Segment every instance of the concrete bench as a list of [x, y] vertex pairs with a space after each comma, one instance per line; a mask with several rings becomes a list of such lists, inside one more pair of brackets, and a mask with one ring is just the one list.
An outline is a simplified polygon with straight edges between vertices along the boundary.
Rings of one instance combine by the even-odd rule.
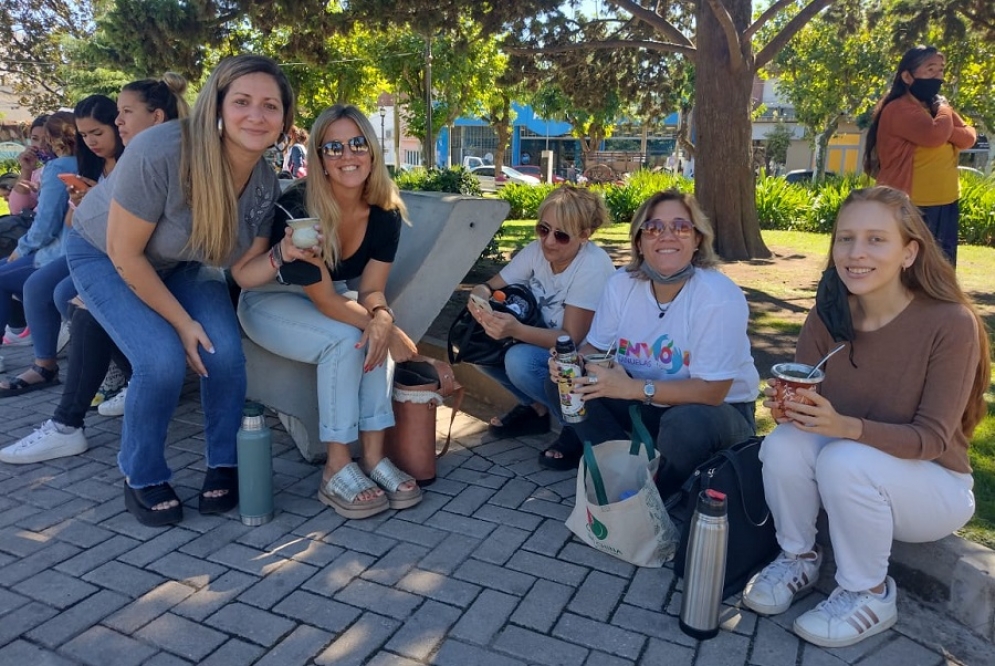
[[[420, 340], [449, 299], [453, 291], [501, 226], [510, 207], [506, 201], [432, 192], [403, 192], [402, 197], [408, 209], [411, 225], [402, 227], [399, 248], [387, 285], [386, 296], [397, 317], [397, 324], [416, 342]], [[290, 360], [273, 354], [243, 336], [243, 344], [247, 365], [248, 385], [247, 396], [275, 410], [305, 459], [312, 463], [323, 460], [327, 452], [318, 435], [318, 409], [316, 393], [316, 366]]]

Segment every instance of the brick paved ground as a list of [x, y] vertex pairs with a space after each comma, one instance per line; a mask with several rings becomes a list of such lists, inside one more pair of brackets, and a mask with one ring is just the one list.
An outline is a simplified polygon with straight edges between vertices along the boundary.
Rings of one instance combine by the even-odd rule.
[[[89, 451], [78, 457], [19, 467], [0, 464], [0, 664], [178, 665], [315, 664], [395, 666], [616, 665], [620, 664], [810, 666], [862, 664], [905, 666], [995, 663], [993, 646], [907, 595], [902, 595], [897, 628], [849, 649], [823, 650], [802, 643], [789, 631], [793, 618], [822, 599], [833, 583], [825, 575], [819, 590], [782, 617], [764, 620], [734, 604], [726, 607], [724, 629], [715, 640], [697, 644], [678, 630], [681, 588], [671, 569], [638, 569], [579, 544], [562, 525], [572, 505], [573, 475], [540, 470], [536, 460], [543, 438], [493, 441], [480, 421], [465, 415], [456, 420], [457, 446], [440, 462], [439, 477], [419, 507], [353, 523], [341, 519], [314, 499], [321, 469], [304, 462], [273, 418], [277, 518], [261, 528], [244, 527], [235, 514], [204, 518], [195, 511], [196, 495], [203, 478], [202, 438], [196, 384], [190, 382], [170, 432], [168, 455], [178, 493], [187, 505], [184, 523], [167, 530], [142, 527], [125, 512], [115, 459], [121, 420], [92, 415], [88, 420]], [[61, 392], [56, 388], [0, 402], [0, 446], [25, 435], [51, 414]], [[3, 348], [9, 372], [28, 363], [29, 350]]]

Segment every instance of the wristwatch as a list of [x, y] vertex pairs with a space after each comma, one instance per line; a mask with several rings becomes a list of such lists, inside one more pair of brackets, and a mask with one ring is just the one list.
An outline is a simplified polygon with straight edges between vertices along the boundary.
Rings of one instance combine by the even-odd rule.
[[643, 389], [644, 401], [644, 405], [651, 405], [654, 397], [656, 393], [656, 389], [654, 381], [650, 379], [646, 379], [645, 384]]
[[384, 310], [388, 313], [392, 320], [392, 322], [396, 322], [396, 317], [393, 310], [387, 305], [383, 304], [372, 307], [370, 311], [371, 316], [375, 316], [376, 312], [380, 310]]

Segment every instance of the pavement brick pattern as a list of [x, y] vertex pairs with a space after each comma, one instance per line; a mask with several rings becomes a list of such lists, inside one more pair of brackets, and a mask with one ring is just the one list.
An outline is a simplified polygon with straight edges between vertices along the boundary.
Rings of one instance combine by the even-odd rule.
[[[536, 458], [550, 437], [493, 441], [482, 422], [464, 414], [456, 420], [454, 448], [439, 463], [439, 478], [418, 507], [362, 521], [345, 521], [315, 500], [321, 468], [303, 462], [287, 435], [272, 418], [277, 518], [257, 528], [242, 526], [235, 511], [225, 516], [201, 517], [194, 508], [203, 473], [201, 416], [195, 380], [190, 377], [170, 433], [168, 451], [177, 491], [187, 506], [184, 523], [167, 530], [142, 527], [125, 512], [115, 458], [122, 420], [91, 415], [88, 420], [89, 451], [82, 455], [29, 466], [0, 465], [0, 665], [85, 664], [96, 666], [236, 665], [509, 666], [523, 665], [820, 666], [924, 666], [995, 663], [993, 647], [931, 608], [903, 593], [897, 628], [849, 649], [824, 650], [803, 643], [789, 631], [793, 617], [816, 604], [833, 587], [829, 570], [815, 593], [783, 616], [764, 620], [728, 600], [719, 637], [699, 644], [678, 629], [681, 588], [671, 569], [639, 569], [582, 545], [563, 526], [573, 501], [574, 474], [542, 470]], [[62, 390], [54, 388], [0, 402], [0, 444], [5, 445], [30, 432], [51, 414]], [[30, 350], [2, 348], [9, 371], [28, 363]]]

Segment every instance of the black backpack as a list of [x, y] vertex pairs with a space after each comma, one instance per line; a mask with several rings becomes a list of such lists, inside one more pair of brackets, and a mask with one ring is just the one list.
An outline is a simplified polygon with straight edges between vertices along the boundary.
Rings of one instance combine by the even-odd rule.
[[16, 249], [19, 239], [29, 230], [34, 218], [34, 212], [30, 210], [26, 210], [16, 215], [8, 215], [0, 217], [0, 258], [6, 258]]

